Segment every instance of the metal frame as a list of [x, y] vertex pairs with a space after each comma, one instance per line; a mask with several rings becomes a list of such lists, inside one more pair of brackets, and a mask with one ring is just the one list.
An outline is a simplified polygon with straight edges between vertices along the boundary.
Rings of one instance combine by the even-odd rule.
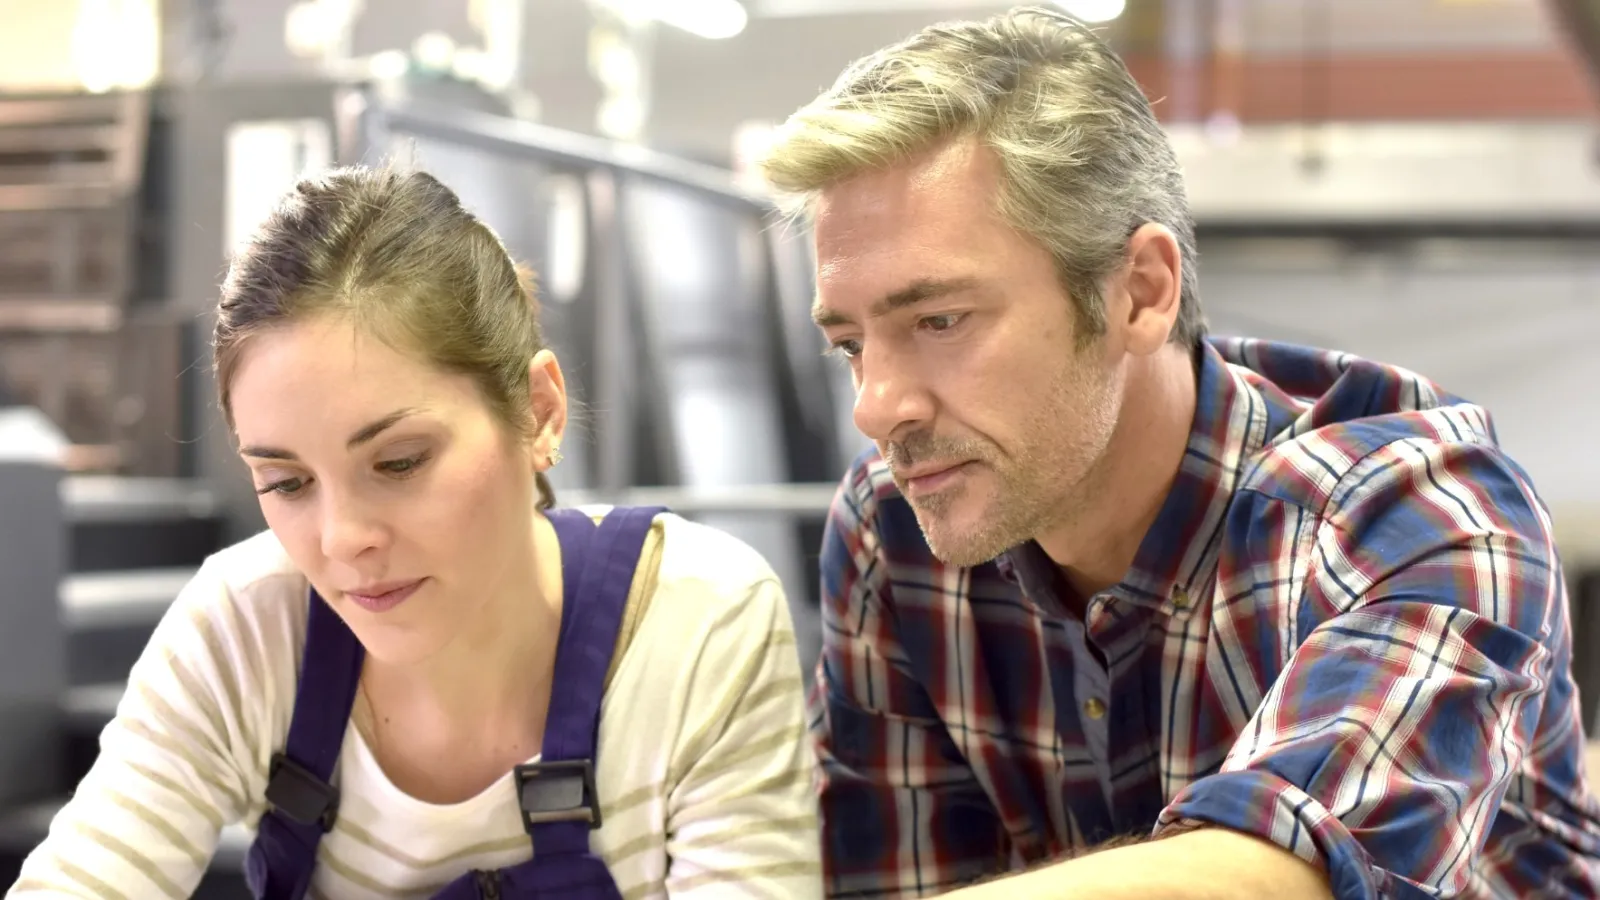
[[6, 597], [0, 604], [0, 684], [5, 684], [5, 700], [0, 705], [0, 810], [55, 794], [62, 789], [63, 767], [60, 751], [63, 734], [56, 708], [67, 682], [66, 631], [59, 614], [57, 586], [68, 562], [68, 531], [59, 497], [61, 472], [52, 465], [9, 454], [0, 447], [0, 573], [5, 573]]
[[656, 487], [636, 487], [620, 491], [590, 490], [565, 491], [557, 497], [565, 507], [596, 504], [665, 506], [682, 515], [772, 513], [803, 519], [819, 520], [825, 517], [839, 486], [836, 482], [762, 485], [714, 488]]
[[589, 170], [601, 168], [687, 187], [713, 199], [763, 211], [773, 208], [769, 198], [738, 186], [724, 170], [670, 156], [643, 148], [620, 144], [535, 123], [475, 111], [456, 109], [421, 101], [381, 101], [369, 89], [359, 106], [361, 143], [352, 160], [363, 158], [371, 148], [390, 146], [388, 139], [397, 134], [414, 135], [517, 157], [535, 158], [554, 165]]
[[[657, 405], [641, 399], [656, 388], [639, 377], [640, 369], [648, 371], [649, 341], [631, 337], [647, 325], [632, 299], [638, 295], [639, 276], [626, 233], [625, 182], [636, 179], [659, 182], [764, 217], [776, 211], [769, 197], [739, 186], [727, 171], [648, 150], [503, 116], [423, 101], [382, 99], [372, 86], [353, 89], [340, 103], [340, 162], [377, 164], [408, 137], [437, 141], [566, 170], [582, 178], [588, 223], [586, 273], [592, 280], [595, 328], [609, 337], [592, 346], [594, 378], [585, 401], [593, 410], [598, 446], [594, 447], [593, 488], [613, 496], [633, 485], [641, 466], [637, 452], [640, 425]], [[657, 454], [674, 453], [670, 440], [653, 441]]]
[[635, 281], [625, 233], [621, 184], [616, 172], [607, 168], [588, 172], [584, 180], [588, 226], [586, 273], [594, 279], [595, 335], [610, 334], [617, 339], [593, 341], [595, 356], [590, 402], [595, 412], [598, 439], [593, 470], [595, 485], [614, 492], [630, 485], [637, 467], [637, 415], [640, 406], [632, 392], [638, 367], [631, 339], [633, 325], [628, 295]]

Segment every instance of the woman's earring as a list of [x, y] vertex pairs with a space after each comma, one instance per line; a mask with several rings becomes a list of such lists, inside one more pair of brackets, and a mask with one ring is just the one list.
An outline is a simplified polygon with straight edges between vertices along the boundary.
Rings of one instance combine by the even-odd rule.
[[557, 465], [562, 461], [563, 457], [559, 447], [552, 449], [548, 462], [549, 467], [553, 467]]

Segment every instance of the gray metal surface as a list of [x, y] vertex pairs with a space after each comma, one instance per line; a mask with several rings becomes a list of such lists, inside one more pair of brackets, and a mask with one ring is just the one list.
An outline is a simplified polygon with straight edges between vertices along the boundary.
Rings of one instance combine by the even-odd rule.
[[0, 458], [0, 809], [42, 798], [62, 789], [61, 756], [63, 737], [58, 710], [59, 698], [66, 686], [66, 638], [57, 601], [57, 587], [67, 562], [67, 529], [59, 496], [60, 470], [48, 465]]
[[[445, 108], [420, 102], [382, 105], [371, 124], [395, 134], [414, 135], [510, 155], [586, 170], [600, 166], [695, 191], [707, 198], [764, 210], [770, 205], [766, 198], [737, 186], [725, 170], [688, 161], [637, 146], [618, 143], [521, 120], [474, 111]], [[379, 135], [372, 138], [378, 146], [386, 142]]]
[[60, 712], [67, 728], [84, 732], [98, 733], [114, 716], [127, 687], [126, 682], [106, 682], [94, 684], [72, 686], [63, 694], [60, 704]]
[[76, 523], [93, 522], [134, 522], [154, 519], [204, 517], [215, 514], [219, 503], [218, 493], [204, 483], [186, 479], [79, 475], [65, 477], [61, 483], [61, 496], [69, 521]]
[[613, 493], [599, 490], [575, 490], [560, 495], [563, 507], [593, 504], [667, 506], [677, 513], [690, 517], [719, 514], [783, 515], [805, 520], [820, 520], [825, 516], [838, 486], [834, 482], [820, 483], [676, 486], [672, 487], [636, 487]]
[[[783, 484], [791, 480], [776, 381], [773, 310], [766, 297], [770, 283], [770, 256], [763, 237], [764, 218], [760, 210], [707, 203], [695, 191], [660, 181], [629, 178], [623, 182], [626, 205], [622, 223], [630, 252], [626, 260], [635, 310], [642, 415], [650, 416], [652, 440], [640, 449], [656, 463], [652, 473], [662, 483], [693, 488]], [[704, 513], [702, 520], [738, 535], [765, 555], [791, 591], [804, 584], [803, 553], [789, 516], [753, 513]]]
[[66, 626], [74, 630], [115, 628], [153, 625], [163, 616], [181, 590], [195, 574], [194, 566], [155, 569], [71, 574], [62, 580], [59, 591], [61, 617]]

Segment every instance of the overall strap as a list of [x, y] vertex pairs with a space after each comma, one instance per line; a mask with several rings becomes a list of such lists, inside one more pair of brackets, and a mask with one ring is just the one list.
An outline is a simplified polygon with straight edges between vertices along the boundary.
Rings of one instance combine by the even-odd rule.
[[339, 793], [331, 783], [356, 695], [365, 651], [349, 627], [313, 589], [309, 593], [309, 609], [302, 663], [285, 750], [273, 756], [266, 795], [270, 808], [261, 818], [256, 839], [247, 858], [246, 877], [257, 900], [301, 900], [308, 889], [322, 835], [332, 829], [338, 813]]
[[599, 717], [606, 681], [640, 555], [659, 507], [614, 508], [596, 528], [587, 514], [569, 509], [550, 512], [562, 546], [564, 592], [562, 622], [540, 761], [516, 768], [516, 781], [526, 829], [533, 839], [536, 858], [546, 859], [561, 854], [588, 854], [588, 831], [600, 826], [600, 811], [593, 778]]

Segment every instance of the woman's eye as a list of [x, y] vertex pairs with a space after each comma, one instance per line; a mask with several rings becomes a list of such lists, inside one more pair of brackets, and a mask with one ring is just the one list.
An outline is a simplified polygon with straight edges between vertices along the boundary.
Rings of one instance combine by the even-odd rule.
[[377, 466], [387, 474], [403, 476], [412, 474], [424, 464], [429, 458], [429, 454], [423, 453], [409, 457], [381, 462]]
[[258, 495], [265, 495], [271, 493], [275, 493], [287, 496], [292, 496], [303, 489], [305, 485], [305, 480], [300, 478], [290, 478], [277, 481], [257, 489]]

